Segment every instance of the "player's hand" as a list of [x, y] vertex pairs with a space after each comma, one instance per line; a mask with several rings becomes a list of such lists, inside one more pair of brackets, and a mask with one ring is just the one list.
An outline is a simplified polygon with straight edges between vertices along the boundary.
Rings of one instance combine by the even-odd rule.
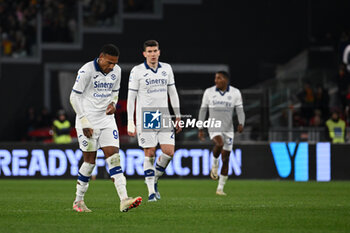
[[83, 128], [83, 132], [84, 134], [87, 138], [91, 138], [93, 134], [93, 129], [89, 128]]
[[203, 129], [199, 129], [198, 133], [198, 137], [201, 141], [205, 141], [205, 134]]
[[107, 107], [106, 112], [107, 115], [111, 115], [115, 113], [116, 110], [114, 102], [110, 103]]
[[238, 132], [241, 133], [242, 133], [244, 128], [242, 124], [239, 124], [237, 128]]
[[136, 130], [135, 125], [133, 120], [128, 120], [128, 124], [127, 129], [128, 135], [132, 137], [136, 136]]
[[179, 116], [178, 118], [176, 118], [175, 122], [176, 134], [180, 133], [182, 130], [182, 128], [179, 123], [181, 119]]

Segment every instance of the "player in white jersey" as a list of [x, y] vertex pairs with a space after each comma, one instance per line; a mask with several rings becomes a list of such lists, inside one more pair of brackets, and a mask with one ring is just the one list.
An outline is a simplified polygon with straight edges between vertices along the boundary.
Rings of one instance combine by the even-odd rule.
[[80, 68], [70, 96], [71, 103], [76, 113], [76, 127], [80, 149], [83, 151], [83, 155], [84, 161], [79, 170], [76, 188], [76, 197], [73, 203], [73, 210], [80, 212], [92, 212], [87, 207], [84, 201], [84, 196], [88, 188], [91, 175], [95, 165], [97, 151], [100, 147], [104, 153], [110, 176], [114, 184], [120, 199], [120, 211], [125, 212], [132, 208], [137, 207], [142, 201], [141, 197], [132, 198], [127, 196], [126, 181], [120, 164], [119, 149], [119, 138], [118, 131], [114, 116], [116, 110], [115, 105], [117, 104], [121, 78], [121, 69], [117, 64], [119, 57], [119, 50], [114, 44], [107, 44], [102, 47], [99, 57], [87, 63]]
[[[204, 93], [198, 119], [204, 122], [208, 108], [209, 108], [209, 118], [217, 121], [221, 121], [221, 128], [209, 128], [208, 130], [210, 138], [214, 143], [213, 154], [214, 157], [210, 174], [211, 178], [215, 180], [219, 179], [218, 186], [216, 192], [219, 195], [226, 195], [223, 190], [228, 176], [229, 157], [231, 152], [234, 137], [233, 122], [233, 111], [236, 110], [239, 124], [237, 130], [239, 133], [243, 132], [245, 117], [242, 99], [240, 91], [232, 86], [229, 85], [229, 74], [224, 71], [220, 71], [215, 74], [215, 86], [206, 89]], [[198, 136], [201, 141], [205, 140], [203, 128], [199, 128]], [[222, 165], [220, 178], [218, 175], [219, 158], [221, 153]]]
[[[161, 118], [169, 115], [168, 106], [168, 94], [173, 109], [176, 116], [175, 124], [177, 133], [183, 130], [177, 125], [181, 118], [180, 113], [179, 98], [175, 86], [174, 75], [171, 67], [168, 63], [159, 62], [160, 51], [158, 42], [154, 40], [149, 40], [144, 43], [144, 49], [143, 54], [146, 59], [145, 62], [132, 68], [129, 79], [129, 87], [127, 104], [128, 122], [128, 134], [133, 137], [137, 134], [139, 146], [143, 147], [145, 152], [144, 167], [145, 180], [148, 190], [148, 201], [156, 201], [160, 199], [160, 195], [158, 189], [158, 178], [163, 175], [167, 166], [171, 160], [174, 154], [174, 130], [172, 126], [165, 129], [164, 125], [161, 127]], [[159, 142], [162, 153], [154, 165], [156, 147]], [[135, 101], [137, 99], [136, 114], [136, 129], [134, 121]]]

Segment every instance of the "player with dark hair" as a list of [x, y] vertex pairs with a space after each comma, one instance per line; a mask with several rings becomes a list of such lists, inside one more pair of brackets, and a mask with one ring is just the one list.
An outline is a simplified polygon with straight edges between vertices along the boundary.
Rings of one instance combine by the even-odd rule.
[[95, 166], [97, 150], [101, 148], [105, 156], [109, 171], [110, 176], [114, 184], [120, 199], [120, 211], [125, 212], [132, 208], [137, 207], [142, 201], [141, 197], [134, 198], [128, 197], [126, 187], [126, 179], [121, 168], [119, 152], [119, 136], [117, 127], [114, 116], [118, 99], [121, 77], [121, 68], [117, 65], [119, 57], [119, 50], [114, 44], [107, 44], [102, 47], [99, 57], [85, 64], [79, 69], [76, 80], [70, 98], [71, 103], [76, 113], [76, 127], [80, 149], [83, 151], [83, 155], [84, 161], [79, 170], [76, 188], [76, 197], [73, 203], [73, 210], [80, 212], [92, 212], [87, 207], [84, 201], [84, 196], [88, 188], [91, 175]]
[[[152, 114], [151, 125], [162, 116], [169, 115], [168, 106], [168, 94], [176, 117], [176, 134], [182, 130], [177, 123], [181, 120], [179, 100], [175, 85], [174, 75], [170, 65], [163, 62], [159, 62], [160, 51], [158, 42], [154, 40], [149, 40], [144, 43], [144, 47], [143, 55], [146, 60], [132, 69], [129, 79], [129, 87], [127, 104], [128, 120], [128, 132], [129, 136], [135, 136], [137, 133], [138, 143], [144, 150], [145, 155], [144, 166], [145, 181], [148, 189], [148, 201], [156, 201], [160, 199], [160, 194], [158, 190], [158, 180], [163, 174], [167, 166], [171, 160], [174, 154], [174, 149], [175, 139], [173, 127], [166, 129], [158, 124], [159, 128], [152, 129], [146, 133], [144, 122], [145, 108], [152, 109], [149, 113]], [[154, 166], [156, 146], [159, 142], [162, 153]], [[135, 101], [137, 98], [136, 115], [136, 129], [134, 124]]]
[[[214, 142], [212, 166], [210, 174], [211, 178], [215, 180], [219, 179], [218, 186], [216, 192], [217, 195], [226, 195], [223, 190], [228, 177], [228, 172], [229, 158], [231, 151], [234, 137], [233, 126], [233, 112], [235, 108], [237, 115], [239, 124], [237, 129], [239, 133], [243, 132], [245, 117], [242, 99], [240, 91], [232, 86], [229, 85], [229, 74], [225, 71], [218, 71], [215, 75], [215, 85], [206, 89], [204, 93], [198, 119], [203, 122], [205, 119], [208, 108], [209, 108], [209, 118], [217, 121], [221, 121], [221, 128], [215, 128], [213, 127], [208, 129], [210, 139]], [[199, 128], [198, 136], [200, 140], [205, 140], [205, 137], [203, 128]], [[220, 177], [218, 176], [219, 160], [220, 153], [221, 154], [222, 164], [221, 173]]]

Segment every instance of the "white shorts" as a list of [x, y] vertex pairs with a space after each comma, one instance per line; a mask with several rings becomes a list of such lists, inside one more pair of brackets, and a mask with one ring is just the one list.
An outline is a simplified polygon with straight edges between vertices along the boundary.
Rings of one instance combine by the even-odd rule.
[[223, 149], [223, 150], [230, 151], [232, 150], [233, 146], [234, 133], [232, 132], [209, 132], [209, 134], [211, 141], [214, 137], [219, 136], [221, 136], [223, 139], [224, 144]]
[[140, 133], [137, 133], [138, 138], [138, 142], [139, 146], [143, 148], [148, 148], [155, 147], [159, 144], [158, 143], [161, 145], [166, 144], [175, 145], [175, 131], [173, 130], [169, 131], [161, 132], [160, 131], [148, 132], [143, 132], [137, 131]]
[[106, 147], [109, 146], [118, 147], [119, 149], [119, 136], [118, 129], [116, 128], [93, 129], [93, 134], [91, 138], [87, 138], [83, 133], [83, 131], [81, 128], [77, 128], [76, 127], [79, 144], [80, 149], [85, 152], [92, 152], [96, 151], [100, 148]]

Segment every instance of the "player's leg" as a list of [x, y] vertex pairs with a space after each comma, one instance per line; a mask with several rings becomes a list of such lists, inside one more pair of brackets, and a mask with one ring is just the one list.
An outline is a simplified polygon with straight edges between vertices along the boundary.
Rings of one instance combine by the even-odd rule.
[[224, 193], [224, 187], [228, 178], [228, 169], [229, 161], [230, 151], [224, 150], [223, 149], [221, 155], [222, 163], [221, 174], [220, 174], [217, 188], [216, 193], [216, 194], [221, 195], [226, 195], [226, 193]]
[[223, 148], [221, 154], [222, 164], [221, 173], [219, 179], [217, 188], [216, 193], [218, 195], [226, 195], [226, 193], [224, 191], [224, 187], [228, 178], [228, 174], [229, 158], [232, 149], [233, 139], [233, 133], [225, 133], [224, 136], [224, 143]]
[[212, 179], [216, 180], [220, 177], [218, 175], [219, 161], [219, 157], [221, 153], [222, 149], [224, 145], [224, 141], [222, 136], [221, 135], [217, 135], [212, 137], [212, 140], [214, 143], [213, 151], [212, 166], [211, 170], [210, 175]]
[[160, 132], [157, 136], [157, 139], [159, 142], [162, 153], [158, 158], [155, 165], [155, 182], [154, 184], [156, 197], [158, 200], [161, 198], [160, 193], [158, 189], [158, 181], [160, 177], [164, 174], [165, 170], [172, 159], [174, 154], [175, 142], [175, 133], [174, 129], [171, 129], [173, 130]]
[[155, 179], [155, 171], [154, 167], [155, 153], [156, 147], [152, 147], [148, 148], [144, 148], [144, 151], [145, 155], [143, 167], [144, 167], [145, 182], [147, 186], [148, 190], [148, 201], [151, 202], [156, 201], [154, 185]]
[[148, 192], [148, 201], [152, 202], [157, 200], [155, 197], [154, 183], [155, 173], [154, 164], [156, 147], [158, 143], [157, 138], [157, 132], [143, 132], [141, 127], [139, 125], [137, 129], [138, 134], [137, 134], [139, 146], [143, 148], [144, 150], [144, 154], [145, 154], [143, 166], [144, 168], [145, 182], [147, 186]]
[[108, 166], [110, 176], [114, 184], [118, 194], [120, 201], [120, 211], [125, 212], [132, 208], [137, 207], [141, 203], [142, 199], [141, 197], [132, 198], [128, 196], [126, 186], [126, 179], [123, 173], [120, 162], [119, 147], [119, 140], [118, 133], [117, 129], [109, 128], [101, 130], [101, 134], [99, 139], [99, 143], [103, 152], [105, 156], [106, 162]]
[[155, 169], [155, 188], [156, 198], [159, 200], [161, 197], [158, 188], [158, 179], [164, 174], [165, 170], [172, 159], [174, 154], [174, 148], [175, 148], [173, 144], [161, 144], [160, 147], [162, 151], [162, 153], [158, 158], [156, 162]]
[[73, 210], [80, 212], [91, 212], [91, 210], [87, 208], [84, 201], [84, 197], [87, 190], [88, 190], [90, 177], [95, 166], [96, 154], [97, 149], [96, 146], [96, 136], [94, 130], [94, 135], [90, 138], [85, 137], [81, 129], [77, 129], [79, 145], [81, 150], [83, 151], [83, 157], [84, 161], [79, 170], [77, 183], [76, 188], [76, 197], [73, 203]]
[[77, 183], [76, 188], [76, 197], [73, 203], [73, 210], [77, 211], [78, 212], [91, 212], [91, 210], [87, 208], [85, 204], [84, 199], [85, 194], [88, 189], [89, 185], [89, 181], [93, 170], [95, 166], [96, 154], [96, 152], [83, 152], [83, 155], [84, 161], [79, 170]]

